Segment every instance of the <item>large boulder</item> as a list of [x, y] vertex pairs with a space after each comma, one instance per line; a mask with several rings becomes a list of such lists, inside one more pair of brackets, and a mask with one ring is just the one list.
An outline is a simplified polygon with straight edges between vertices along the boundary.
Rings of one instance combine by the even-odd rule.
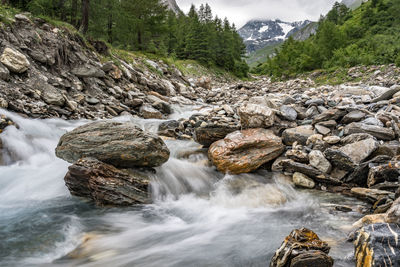
[[270, 267], [329, 267], [333, 266], [334, 261], [328, 254], [330, 250], [329, 244], [320, 239], [317, 234], [310, 230], [305, 228], [293, 230], [289, 236], [287, 236], [279, 249], [277, 250], [270, 263]]
[[327, 149], [325, 152], [325, 156], [331, 161], [332, 161], [335, 166], [343, 170], [352, 171], [361, 163], [373, 153], [378, 147], [378, 143], [375, 139], [370, 138], [344, 146], [340, 148], [334, 149], [336, 148]]
[[391, 267], [399, 266], [400, 262], [400, 241], [399, 243], [400, 227], [396, 224], [379, 223], [366, 226], [357, 231], [355, 241], [354, 240], [355, 249], [356, 267], [372, 266], [386, 266]]
[[12, 72], [19, 73], [23, 73], [29, 69], [30, 63], [24, 54], [10, 48], [5, 48], [1, 56], [0, 57], [0, 62], [4, 65]]
[[168, 160], [170, 152], [163, 141], [156, 135], [144, 131], [132, 123], [125, 123], [109, 121], [101, 121], [88, 124], [80, 127], [62, 136], [56, 149], [56, 155], [65, 160], [72, 163], [83, 157], [91, 157], [112, 165], [123, 168], [142, 167], [153, 167], [160, 166]]
[[196, 142], [206, 147], [208, 147], [213, 143], [224, 138], [229, 134], [233, 132], [238, 130], [238, 127], [234, 127], [227, 125], [222, 124], [218, 124], [216, 125], [208, 125], [204, 127], [200, 127], [195, 129], [195, 131], [194, 138]]
[[251, 172], [257, 169], [262, 165], [280, 156], [283, 152], [285, 148], [280, 138], [274, 135], [272, 131], [263, 129], [247, 129], [249, 130], [237, 131], [226, 136], [225, 139], [213, 143], [209, 149], [209, 157], [218, 170], [224, 173], [238, 174]]
[[64, 179], [68, 188], [72, 195], [87, 198], [93, 200], [98, 205], [105, 205], [124, 206], [136, 204], [145, 204], [151, 202], [150, 193], [150, 179], [145, 175], [137, 171], [131, 169], [127, 170], [120, 170], [111, 165], [102, 162], [92, 158], [84, 158], [79, 160], [69, 167], [69, 170]]
[[359, 133], [366, 133], [371, 135], [377, 138], [378, 139], [383, 140], [390, 141], [395, 139], [395, 133], [392, 129], [379, 126], [375, 125], [370, 125], [363, 123], [358, 123], [354, 122], [346, 126], [344, 130], [345, 135], [349, 135]]
[[246, 129], [249, 128], [268, 128], [274, 125], [275, 119], [275, 111], [266, 106], [248, 103], [239, 108], [239, 114], [241, 122], [242, 128]]
[[307, 140], [310, 136], [314, 135], [314, 130], [312, 126], [310, 125], [304, 125], [306, 126], [301, 126], [294, 128], [287, 129], [283, 132], [282, 136], [283, 140], [286, 145], [291, 145], [295, 142], [299, 142], [298, 143], [306, 146]]

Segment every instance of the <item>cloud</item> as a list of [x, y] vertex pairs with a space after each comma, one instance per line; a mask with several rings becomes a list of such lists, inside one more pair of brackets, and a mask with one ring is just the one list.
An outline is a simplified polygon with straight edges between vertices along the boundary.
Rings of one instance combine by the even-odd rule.
[[192, 2], [197, 8], [200, 4], [208, 2], [215, 14], [222, 18], [227, 17], [230, 21], [235, 23], [239, 27], [243, 26], [248, 21], [252, 19], [280, 19], [288, 22], [303, 20], [318, 20], [321, 14], [326, 14], [331, 8], [336, 0], [265, 0], [201, 0], [176, 0], [178, 4], [184, 12], [188, 12]]

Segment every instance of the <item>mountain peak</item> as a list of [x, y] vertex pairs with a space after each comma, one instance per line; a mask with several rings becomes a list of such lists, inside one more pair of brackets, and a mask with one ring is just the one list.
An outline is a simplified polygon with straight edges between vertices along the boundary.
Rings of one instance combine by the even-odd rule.
[[170, 10], [177, 14], [181, 12], [182, 12], [178, 5], [177, 6], [176, 0], [162, 0], [162, 2], [164, 2]]
[[238, 32], [244, 40], [247, 47], [248, 52], [252, 52], [256, 50], [260, 49], [268, 45], [280, 43], [296, 32], [308, 25], [310, 21], [285, 22], [279, 19], [272, 20], [268, 20], [254, 19], [245, 24]]

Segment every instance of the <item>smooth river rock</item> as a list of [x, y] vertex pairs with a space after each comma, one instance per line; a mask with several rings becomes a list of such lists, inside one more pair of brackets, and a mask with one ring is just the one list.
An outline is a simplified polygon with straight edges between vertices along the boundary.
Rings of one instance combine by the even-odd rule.
[[111, 165], [104, 163], [92, 158], [85, 158], [79, 160], [69, 167], [69, 170], [64, 179], [68, 188], [72, 195], [87, 198], [92, 200], [98, 205], [126, 206], [136, 204], [145, 204], [151, 202], [150, 191], [150, 179], [143, 174], [131, 169], [127, 170], [118, 169]]
[[170, 152], [161, 138], [151, 133], [142, 130], [134, 124], [109, 121], [101, 121], [88, 124], [80, 127], [62, 136], [56, 149], [56, 155], [60, 158], [72, 163], [83, 157], [91, 157], [112, 165], [123, 168], [142, 167], [153, 167], [160, 166], [168, 160]]
[[329, 267], [333, 266], [334, 261], [328, 254], [330, 250], [328, 243], [320, 239], [317, 234], [310, 230], [305, 228], [293, 230], [288, 237], [287, 236], [279, 249], [277, 250], [270, 263], [270, 267]]
[[238, 174], [251, 172], [258, 169], [262, 165], [280, 156], [283, 152], [285, 148], [280, 138], [274, 135], [272, 131], [264, 129], [247, 129], [249, 130], [237, 131], [226, 136], [225, 139], [213, 143], [209, 149], [208, 155], [210, 159], [217, 168], [220, 171], [224, 173]]
[[301, 173], [297, 172], [295, 172], [292, 177], [293, 181], [294, 184], [299, 187], [311, 189], [315, 187], [315, 183], [312, 179], [305, 175]]

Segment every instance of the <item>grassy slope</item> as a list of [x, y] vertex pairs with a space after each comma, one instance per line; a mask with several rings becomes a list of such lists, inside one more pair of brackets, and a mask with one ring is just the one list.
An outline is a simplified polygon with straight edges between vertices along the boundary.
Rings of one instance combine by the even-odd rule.
[[253, 68], [257, 66], [261, 63], [265, 62], [266, 60], [276, 51], [274, 50], [279, 48], [281, 44], [273, 44], [275, 45], [270, 45], [249, 54], [247, 59], [246, 60], [246, 61], [250, 68]]
[[[237, 78], [233, 75], [222, 69], [214, 66], [206, 67], [193, 60], [179, 60], [169, 57], [163, 57], [158, 55], [117, 49], [108, 45], [113, 56], [107, 57], [99, 55], [99, 59], [103, 62], [111, 60], [115, 62], [118, 66], [118, 58], [136, 66], [140, 69], [145, 70], [145, 69], [162, 77], [163, 74], [151, 67], [146, 61], [147, 59], [155, 61], [162, 61], [171, 67], [175, 67], [181, 71], [185, 75], [192, 78], [198, 78], [204, 76], [212, 77], [215, 80], [225, 81], [228, 80], [236, 80]], [[0, 5], [0, 27], [5, 27], [3, 26], [15, 22], [14, 16], [22, 11], [6, 6]], [[73, 26], [67, 23], [50, 18], [41, 16], [45, 21], [54, 26], [76, 34], [80, 34]], [[90, 47], [92, 46], [86, 41], [87, 46]], [[84, 40], [87, 40], [82, 36]]]

